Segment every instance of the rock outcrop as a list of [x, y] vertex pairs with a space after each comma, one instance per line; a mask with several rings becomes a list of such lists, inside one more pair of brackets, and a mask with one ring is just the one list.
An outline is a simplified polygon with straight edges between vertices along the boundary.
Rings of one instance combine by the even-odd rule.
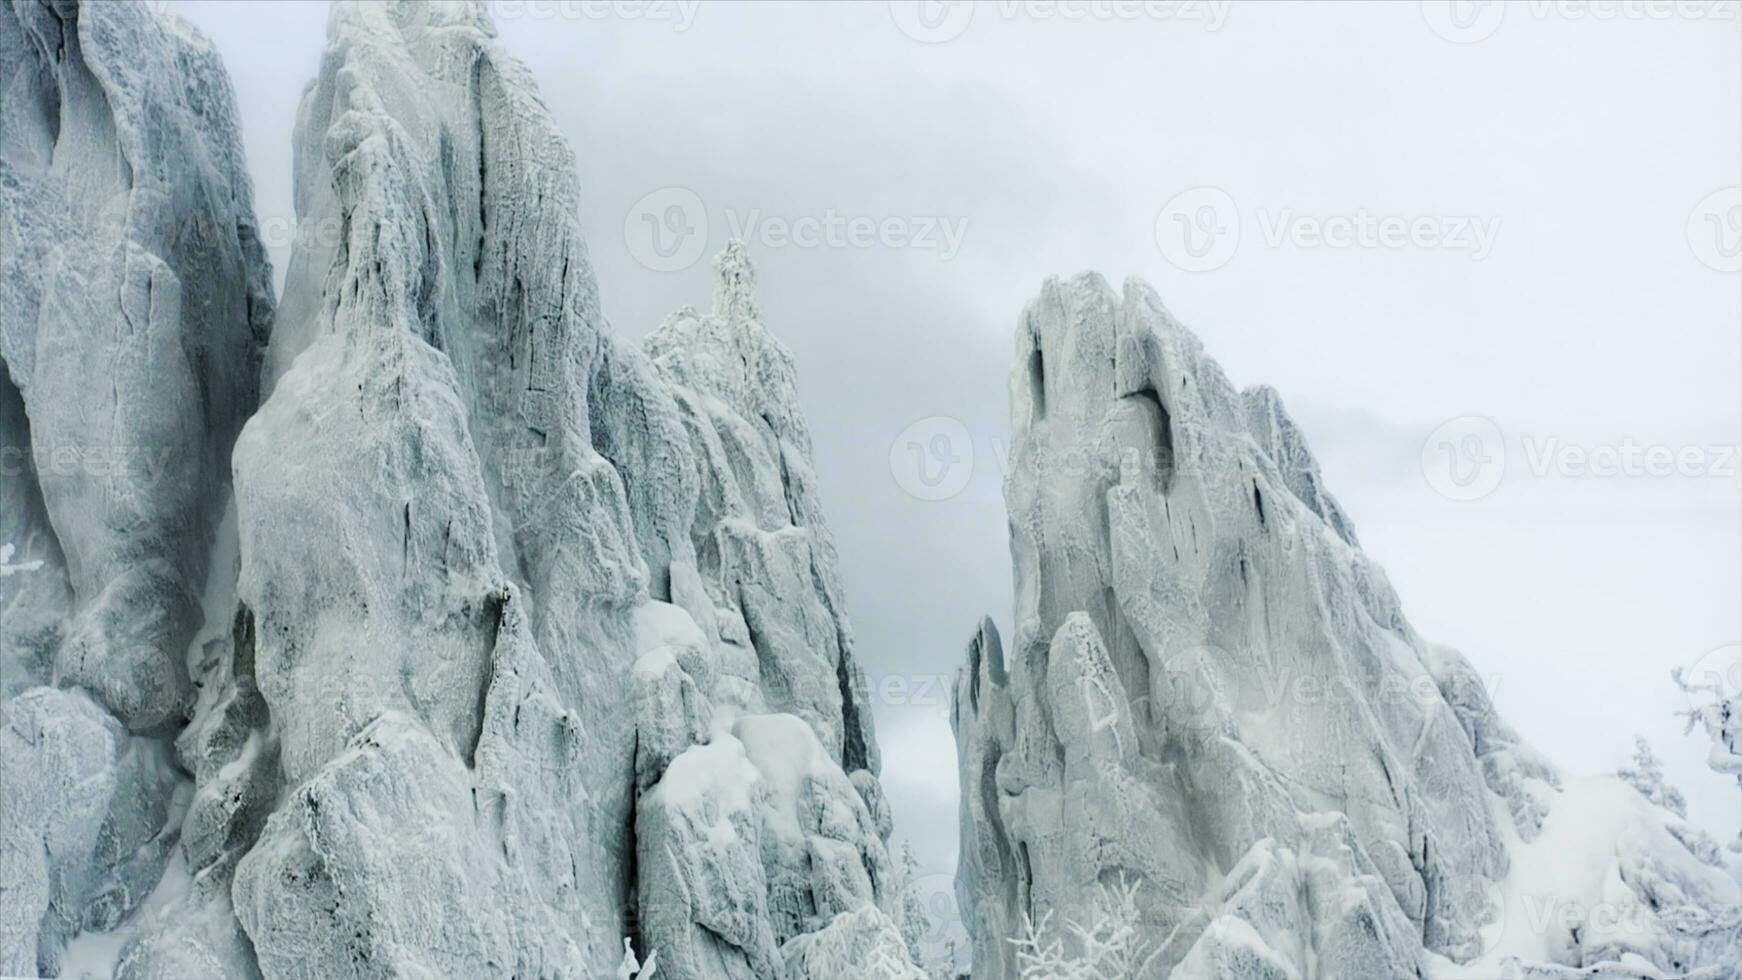
[[[1352, 522], [1328, 491], [1300, 432], [1270, 388], [1236, 390], [1144, 282], [1129, 281], [1120, 295], [1095, 275], [1049, 281], [1021, 316], [1010, 388], [1014, 436], [1006, 484], [1016, 581], [1014, 642], [1007, 649], [989, 620], [975, 634], [954, 695], [963, 818], [958, 894], [973, 940], [976, 978], [1042, 976], [1036, 950], [1092, 958], [1107, 951], [1085, 948], [1107, 894], [1129, 894], [1133, 973], [1140, 977], [1409, 977], [1499, 954], [1493, 936], [1526, 874], [1511, 875], [1513, 858], [1552, 826], [1564, 852], [1582, 816], [1572, 804], [1556, 826], [1561, 777], [1497, 715], [1477, 674], [1458, 652], [1426, 642], [1411, 628], [1382, 570], [1360, 550]], [[1637, 827], [1655, 826], [1651, 846], [1622, 847], [1617, 871], [1650, 910], [1734, 904], [1735, 883], [1663, 831], [1665, 814], [1640, 816]], [[1555, 961], [1583, 968], [1639, 954], [1670, 972], [1698, 961], [1664, 918], [1651, 937], [1622, 948], [1578, 926]], [[1675, 881], [1654, 897], [1638, 882]]]
[[258, 241], [230, 83], [213, 48], [191, 31], [136, 4], [51, 4], [18, 0], [0, 6], [0, 131], [0, 439], [5, 485], [0, 534], [8, 553], [0, 584], [0, 715], [4, 715], [5, 826], [0, 841], [0, 974], [55, 974], [67, 939], [80, 932], [112, 929], [152, 893], [174, 849], [180, 800], [167, 744], [184, 722], [196, 694], [185, 653], [198, 628], [211, 539], [222, 517], [231, 445], [257, 402], [262, 354], [272, 316], [270, 273]]
[[[639, 782], [644, 787], [637, 813], [642, 938], [676, 976], [752, 978], [804, 973], [822, 950], [853, 949], [899, 933], [904, 882], [886, 847], [891, 828], [876, 774], [878, 763], [863, 675], [854, 661], [833, 548], [816, 496], [808, 432], [799, 411], [791, 356], [759, 323], [752, 268], [740, 247], [732, 244], [716, 263], [717, 281], [712, 313], [678, 310], [647, 339], [647, 349], [669, 387], [697, 463], [695, 519], [669, 574], [670, 603], [644, 612], [642, 653], [635, 665]], [[909, 950], [886, 950], [891, 963], [910, 970]]]
[[[6, 578], [6, 803], [0, 972], [55, 975], [65, 942], [101, 936], [123, 978], [611, 975], [628, 936], [672, 978], [812, 976], [844, 956], [874, 956], [892, 977], [913, 973], [866, 695], [813, 473], [791, 356], [761, 325], [750, 262], [737, 244], [721, 255], [712, 313], [680, 310], [639, 348], [611, 337], [579, 227], [576, 165], [525, 69], [500, 49], [482, 3], [336, 3], [319, 76], [305, 92], [295, 132], [298, 234], [276, 318], [253, 222], [227, 80], [209, 46], [176, 21], [137, 5], [17, 3], [0, 11], [6, 55], [4, 432], [7, 454], [35, 461], [15, 506], [10, 476], [4, 529], [24, 569]], [[48, 468], [66, 446], [124, 464], [102, 475]]]

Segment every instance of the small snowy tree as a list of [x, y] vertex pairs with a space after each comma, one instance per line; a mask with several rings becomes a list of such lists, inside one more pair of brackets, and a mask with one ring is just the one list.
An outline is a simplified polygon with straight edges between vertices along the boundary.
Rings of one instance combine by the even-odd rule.
[[958, 968], [959, 951], [956, 941], [952, 938], [946, 940], [941, 950], [929, 956], [922, 956], [918, 964], [929, 980], [956, 980], [963, 975]]
[[[1679, 715], [1685, 719], [1684, 735], [1699, 727], [1705, 731], [1711, 743], [1707, 764], [1715, 771], [1736, 778], [1738, 789], [1742, 791], [1742, 684], [1725, 685], [1721, 679], [1714, 677], [1689, 680], [1682, 669], [1678, 668], [1671, 673], [1675, 682], [1687, 696], [1692, 707]], [[1742, 828], [1738, 828], [1738, 836], [1729, 843], [1729, 850], [1742, 853]]]
[[1665, 782], [1662, 764], [1654, 754], [1647, 740], [1642, 736], [1636, 735], [1633, 765], [1616, 771], [1619, 777], [1652, 802], [1664, 807], [1683, 819], [1687, 816], [1685, 799], [1679, 790]]
[[1016, 947], [1017, 965], [1021, 980], [1128, 980], [1141, 976], [1159, 950], [1151, 951], [1148, 938], [1143, 935], [1137, 900], [1141, 882], [1128, 882], [1122, 874], [1117, 885], [1098, 884], [1087, 921], [1065, 918], [1063, 936], [1050, 928], [1053, 913], [1049, 909], [1037, 922], [1025, 915], [1022, 935], [1009, 941]]
[[895, 854], [890, 886], [896, 898], [891, 914], [912, 960], [930, 980], [955, 980], [961, 973], [958, 965], [959, 947], [951, 931], [961, 929], [960, 913], [952, 887], [941, 887], [940, 875], [922, 875], [911, 844], [904, 842]]
[[909, 843], [904, 842], [896, 854], [894, 891], [898, 897], [899, 907], [893, 916], [910, 954], [917, 963], [921, 960], [929, 927], [925, 897], [920, 892], [920, 876], [917, 860]]
[[864, 963], [864, 976], [869, 980], [903, 980], [915, 977], [916, 966], [905, 961], [892, 950], [878, 945], [870, 950]]

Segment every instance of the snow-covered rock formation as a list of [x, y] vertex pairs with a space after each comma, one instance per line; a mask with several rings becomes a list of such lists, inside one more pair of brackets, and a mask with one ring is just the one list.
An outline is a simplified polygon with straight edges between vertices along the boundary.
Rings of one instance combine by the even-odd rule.
[[[481, 3], [337, 3], [318, 79], [306, 90], [295, 130], [298, 236], [276, 318], [254, 226], [227, 79], [206, 42], [143, 5], [14, 2], [0, 11], [5, 60], [3, 429], [8, 457], [32, 461], [17, 497], [9, 470], [4, 533], [24, 571], [5, 577], [5, 825], [0, 843], [0, 974], [57, 974], [69, 939], [78, 958], [108, 950], [121, 977], [611, 976], [630, 936], [666, 978], [830, 977], [840, 962], [877, 962], [890, 977], [913, 976], [873, 732], [787, 352], [759, 323], [751, 264], [738, 245], [721, 255], [712, 313], [678, 312], [639, 349], [610, 336], [577, 220], [576, 166], [525, 70], [500, 49]], [[53, 468], [68, 451], [84, 469]]]
[[[1049, 281], [1021, 316], [1011, 388], [1014, 437], [1005, 489], [1016, 569], [1015, 638], [1007, 650], [989, 620], [971, 641], [954, 697], [962, 792], [961, 907], [973, 938], [978, 979], [1062, 976], [1059, 964], [1117, 955], [1139, 977], [1404, 977], [1424, 975], [1603, 967], [1579, 976], [1665, 976], [1720, 963], [1722, 929], [1707, 921], [1738, 901], [1736, 883], [1670, 813], [1611, 777], [1575, 791], [1498, 716], [1478, 675], [1458, 652], [1426, 642], [1410, 627], [1384, 574], [1360, 549], [1352, 523], [1329, 493], [1300, 432], [1270, 388], [1236, 390], [1146, 284], [1131, 280], [1118, 295], [1097, 275]], [[1633, 934], [1601, 929], [1593, 905], [1631, 898], [1645, 916]], [[1107, 894], [1125, 895], [1131, 928], [1102, 929]], [[1532, 902], [1557, 905], [1559, 933], [1540, 927]], [[1605, 810], [1608, 833], [1584, 834], [1591, 806]]]
[[257, 401], [262, 352], [272, 315], [269, 271], [258, 241], [229, 81], [213, 48], [190, 31], [135, 4], [50, 4], [17, 0], [0, 6], [0, 358], [0, 443], [5, 485], [0, 532], [14, 566], [0, 572], [0, 810], [0, 975], [54, 974], [69, 936], [113, 928], [151, 893], [174, 849], [176, 816], [183, 806], [167, 745], [195, 698], [185, 652], [199, 627], [211, 536], [222, 517], [231, 445]]

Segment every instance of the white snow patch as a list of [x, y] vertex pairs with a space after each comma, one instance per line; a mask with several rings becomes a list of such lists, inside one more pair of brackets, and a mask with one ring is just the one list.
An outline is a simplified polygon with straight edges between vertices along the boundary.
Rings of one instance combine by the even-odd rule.
[[704, 633], [687, 611], [670, 603], [655, 600], [639, 605], [634, 612], [634, 623], [636, 638], [636, 649], [643, 654], [674, 647], [690, 647], [707, 649], [708, 642]]
[[734, 726], [734, 733], [747, 751], [749, 760], [768, 783], [773, 795], [767, 825], [781, 841], [796, 842], [803, 838], [797, 815], [797, 805], [808, 779], [814, 776], [825, 777], [830, 770], [839, 771], [809, 725], [799, 718], [789, 714], [765, 714], [740, 717]]
[[1579, 928], [1589, 941], [1599, 931], [1613, 934], [1650, 928], [1650, 913], [1618, 875], [1624, 850], [1679, 857], [1677, 872], [1706, 882], [1728, 903], [1742, 901], [1742, 889], [1722, 871], [1699, 863], [1666, 829], [1666, 820], [1674, 818], [1613, 775], [1569, 778], [1556, 798], [1537, 839], [1527, 843], [1518, 836], [1498, 797], [1489, 797], [1511, 859], [1509, 874], [1496, 885], [1502, 913], [1483, 930], [1485, 954], [1461, 966], [1428, 951], [1423, 957], [1433, 980], [1482, 980], [1502, 975], [1502, 961], [1515, 957], [1525, 962], [1562, 962], [1574, 944], [1570, 930]]
[[674, 759], [652, 791], [660, 802], [673, 809], [699, 808], [712, 792], [729, 811], [750, 809], [750, 789], [760, 778], [758, 770], [751, 762], [742, 743], [731, 735], [722, 735], [705, 745], [691, 746]]
[[172, 848], [170, 857], [158, 882], [143, 904], [115, 929], [108, 932], [84, 932], [73, 938], [62, 952], [60, 977], [64, 980], [109, 980], [114, 976], [127, 946], [141, 930], [142, 926], [186, 895], [194, 881], [183, 850], [179, 845]]
[[655, 677], [676, 666], [676, 660], [671, 648], [663, 646], [640, 654], [633, 665], [635, 674]]

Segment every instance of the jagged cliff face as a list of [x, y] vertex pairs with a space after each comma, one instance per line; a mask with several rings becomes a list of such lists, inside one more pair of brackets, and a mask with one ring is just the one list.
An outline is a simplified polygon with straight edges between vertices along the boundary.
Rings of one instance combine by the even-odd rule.
[[[1329, 495], [1298, 432], [1269, 388], [1237, 392], [1144, 283], [1131, 281], [1118, 296], [1097, 276], [1049, 282], [1022, 315], [1011, 392], [1015, 436], [1007, 489], [1017, 581], [1016, 637], [1007, 651], [988, 622], [974, 641], [955, 703], [964, 788], [961, 893], [974, 925], [977, 975], [1014, 976], [1014, 937], [1027, 914], [1092, 908], [1097, 885], [1137, 881], [1145, 933], [1158, 939], [1144, 976], [1242, 973], [1243, 931], [1217, 927], [1225, 917], [1242, 920], [1294, 975], [1412, 976], [1422, 944], [1451, 955], [1474, 952], [1484, 911], [1468, 901], [1470, 879], [1500, 879], [1508, 857], [1485, 800], [1490, 784], [1514, 801], [1519, 833], [1534, 830], [1528, 782], [1555, 780], [1480, 703], [1455, 712], [1439, 686], [1465, 666], [1452, 652], [1431, 652], [1408, 625], [1382, 572], [1359, 551], [1352, 524]], [[1491, 731], [1480, 754], [1471, 745], [1469, 726]]]
[[[973, 939], [976, 978], [1046, 977], [1048, 956], [1096, 958], [1072, 923], [1102, 943], [1127, 924], [1121, 961], [1134, 977], [1394, 977], [1459, 973], [1454, 963], [1480, 963], [1475, 975], [1495, 975], [1504, 951], [1538, 963], [1505, 962], [1508, 976], [1571, 976], [1554, 970], [1609, 964], [1592, 975], [1637, 977], [1641, 961], [1669, 973], [1722, 962], [1736, 895], [1709, 840], [1631, 791], [1592, 790], [1628, 827], [1617, 839], [1585, 832], [1576, 806], [1553, 823], [1561, 779], [1497, 714], [1479, 677], [1458, 652], [1423, 641], [1409, 625], [1381, 569], [1361, 552], [1352, 523], [1324, 487], [1316, 462], [1272, 389], [1237, 391], [1145, 283], [1128, 281], [1121, 296], [1096, 275], [1048, 283], [1021, 316], [1011, 388], [1014, 440], [1006, 485], [1016, 578], [1015, 641], [1007, 647], [987, 620], [970, 644], [953, 703], [962, 788], [962, 846], [957, 889]], [[1586, 909], [1590, 901], [1543, 867], [1604, 868], [1607, 910], [1640, 909], [1631, 931], [1573, 918], [1557, 935], [1523, 919], [1531, 908]], [[1509, 876], [1514, 854], [1530, 857], [1526, 873]], [[1136, 892], [1122, 919], [1118, 899]]]
[[258, 245], [229, 82], [214, 51], [201, 38], [132, 4], [70, 5], [17, 2], [0, 5], [0, 313], [0, 448], [4, 453], [0, 540], [8, 546], [0, 610], [0, 784], [0, 975], [54, 974], [66, 939], [82, 931], [111, 929], [140, 906], [171, 859], [182, 796], [167, 740], [184, 722], [196, 690], [185, 655], [201, 620], [200, 594], [208, 569], [209, 541], [222, 515], [231, 445], [257, 400], [262, 351], [272, 314], [269, 270]]
[[178, 654], [198, 624], [197, 596], [206, 566], [206, 540], [218, 519], [230, 445], [257, 400], [260, 353], [272, 315], [268, 270], [257, 239], [228, 80], [214, 51], [202, 40], [129, 5], [70, 6], [20, 2], [0, 6], [0, 48], [4, 53], [4, 148], [0, 152], [0, 350], [6, 359], [3, 402], [8, 494], [4, 534], [45, 567], [9, 592], [6, 656], [7, 692], [56, 676], [87, 688], [134, 732], [172, 724], [193, 690]]
[[[5, 444], [42, 456], [55, 446], [165, 448], [170, 458], [149, 486], [131, 474], [46, 476], [6, 503], [6, 538], [42, 567], [6, 578], [7, 787], [0, 972], [55, 974], [67, 938], [123, 922], [134, 932], [118, 967], [125, 977], [596, 976], [613, 972], [629, 935], [673, 977], [827, 976], [848, 958], [910, 975], [870, 716], [811, 465], [790, 355], [761, 326], [750, 263], [736, 245], [722, 255], [712, 313], [677, 312], [639, 349], [611, 338], [578, 225], [575, 164], [523, 68], [501, 51], [481, 5], [338, 3], [318, 79], [305, 91], [295, 138], [299, 234], [268, 349], [269, 274], [255, 240], [227, 81], [205, 42], [136, 5], [20, 5], [2, 12], [6, 50]], [[82, 212], [94, 189], [121, 194], [120, 214]]]
[[[1273, 391], [1237, 392], [1141, 281], [1116, 294], [1100, 278], [1050, 280], [1022, 317], [1010, 390], [1015, 432], [1006, 491], [1016, 571], [1016, 638], [1007, 650], [988, 622], [972, 644], [955, 700], [963, 786], [962, 897], [976, 932], [976, 975], [1013, 978], [1024, 916], [1095, 909], [1098, 887], [1137, 882], [1144, 936], [1156, 936], [1143, 976], [1248, 975], [1247, 930], [1293, 975], [1400, 977], [1414, 976], [1421, 942], [1452, 954], [1473, 949], [1483, 910], [1470, 908], [1457, 884], [1503, 876], [1508, 858], [1484, 798], [1484, 772], [1457, 715], [1440, 696], [1432, 657], [1404, 619], [1382, 572], [1368, 560]], [[1527, 774], [1545, 782], [1555, 775], [1531, 764]], [[1488, 750], [1511, 752], [1505, 732]]]

